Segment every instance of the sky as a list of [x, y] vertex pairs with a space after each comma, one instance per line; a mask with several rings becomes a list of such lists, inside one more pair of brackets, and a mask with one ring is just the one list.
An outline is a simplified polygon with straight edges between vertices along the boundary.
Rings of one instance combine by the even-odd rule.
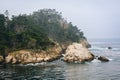
[[55, 9], [60, 12], [62, 12], [62, 16], [69, 22], [71, 22], [84, 32], [84, 35], [89, 39], [100, 39], [120, 38], [120, 0], [0, 0], [0, 13], [4, 13], [6, 9], [7, 10], [9, 11], [10, 15], [28, 14], [29, 14], [40, 9], [48, 8]]

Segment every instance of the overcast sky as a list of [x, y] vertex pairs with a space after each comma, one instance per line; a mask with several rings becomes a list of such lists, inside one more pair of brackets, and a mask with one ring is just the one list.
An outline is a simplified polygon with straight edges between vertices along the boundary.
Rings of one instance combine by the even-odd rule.
[[85, 36], [89, 39], [94, 38], [120, 38], [120, 0], [0, 0], [0, 13], [4, 13], [6, 11], [4, 10], [9, 10], [10, 15], [17, 15], [21, 13], [22, 14], [26, 13], [27, 14], [34, 12], [32, 11], [37, 11], [39, 9], [48, 8], [55, 9], [60, 12], [62, 12], [63, 17], [69, 21], [73, 23], [73, 25], [75, 25], [84, 32]]

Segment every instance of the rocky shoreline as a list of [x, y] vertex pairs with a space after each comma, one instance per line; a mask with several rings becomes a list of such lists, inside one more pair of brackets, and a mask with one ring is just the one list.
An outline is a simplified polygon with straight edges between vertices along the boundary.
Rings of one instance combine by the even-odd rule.
[[62, 48], [56, 43], [54, 46], [52, 46], [45, 50], [37, 49], [25, 49], [21, 50], [13, 51], [9, 53], [8, 54], [5, 58], [5, 60], [1, 55], [0, 58], [0, 63], [3, 64], [1, 63], [10, 64], [23, 64], [34, 63], [47, 62], [55, 60], [61, 57]]
[[[61, 48], [57, 43], [55, 46], [48, 48], [50, 49], [44, 50], [34, 50], [30, 49], [22, 50], [14, 51], [9, 53], [8, 56], [5, 57], [5, 60], [1, 55], [0, 58], [0, 63], [3, 63], [3, 61], [6, 65], [6, 63], [15, 64], [21, 64], [36, 63], [46, 62], [53, 61], [61, 57], [62, 55], [63, 59], [62, 60], [66, 62], [89, 62], [95, 59], [96, 59], [96, 56], [87, 49], [89, 48], [86, 48], [86, 41], [85, 43], [84, 41], [85, 45], [78, 43], [73, 43], [70, 45], [65, 49]], [[105, 57], [101, 56], [97, 58], [97, 59], [103, 62], [107, 62], [110, 60]], [[64, 54], [63, 52], [64, 50]]]
[[38, 63], [43, 62], [52, 61], [60, 57], [61, 56], [61, 52], [62, 50], [60, 46], [56, 45], [54, 47], [50, 48], [49, 49], [45, 51], [41, 50], [24, 50], [14, 51], [10, 53], [9, 54], [5, 59], [6, 63], [10, 63], [14, 64], [19, 63], [23, 64], [34, 63]]

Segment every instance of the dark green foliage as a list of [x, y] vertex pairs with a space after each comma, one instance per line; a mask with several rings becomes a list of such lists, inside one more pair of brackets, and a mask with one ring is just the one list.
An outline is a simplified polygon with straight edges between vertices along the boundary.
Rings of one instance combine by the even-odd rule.
[[0, 31], [4, 31], [5, 29], [5, 16], [2, 14], [0, 14]]
[[64, 21], [64, 18], [62, 18], [61, 13], [58, 12], [54, 9], [44, 9], [40, 10], [37, 10], [39, 11], [35, 12], [31, 15], [36, 23], [36, 25], [41, 26], [42, 26], [42, 27], [45, 31], [47, 35], [47, 37], [48, 37], [60, 43], [73, 42], [80, 42], [78, 41], [82, 38], [86, 38], [83, 36], [83, 32], [80, 31], [77, 27], [72, 25], [72, 23], [68, 23], [65, 19]]
[[0, 54], [4, 55], [3, 56], [4, 58], [5, 56], [5, 54], [4, 54], [6, 49], [8, 49], [6, 48], [10, 46], [9, 40], [10, 38], [8, 32], [7, 34], [7, 29], [5, 27], [5, 16], [2, 14], [0, 14]]
[[[81, 38], [82, 39], [85, 39], [83, 32], [80, 31], [77, 27], [72, 25], [72, 23], [68, 23], [63, 17], [62, 19], [61, 13], [58, 12], [54, 9], [41, 9], [43, 10], [39, 10], [30, 15], [25, 15], [27, 14], [16, 16], [12, 16], [12, 20], [6, 21], [6, 20], [3, 14], [0, 14], [0, 53], [4, 53], [6, 49], [12, 50], [23, 49], [45, 49], [49, 46], [53, 45], [54, 40], [60, 44], [64, 44], [70, 42], [79, 42]], [[5, 23], [7, 23], [7, 27], [5, 27]]]

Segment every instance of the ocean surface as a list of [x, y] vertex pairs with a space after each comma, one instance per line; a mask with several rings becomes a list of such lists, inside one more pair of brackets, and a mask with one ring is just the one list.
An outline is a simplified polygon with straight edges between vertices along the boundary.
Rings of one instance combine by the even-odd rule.
[[[104, 56], [110, 59], [110, 61], [108, 62], [101, 62], [97, 60], [93, 60], [92, 62], [87, 62], [83, 64], [73, 63], [66, 63], [60, 60], [52, 61], [54, 62], [44, 63], [40, 63], [24, 65], [0, 65], [0, 80], [120, 80], [120, 39], [107, 39], [101, 40], [97, 39], [96, 40], [92, 40], [88, 41], [90, 42], [92, 46], [89, 50], [94, 54], [97, 56]], [[109, 46], [113, 48], [112, 49], [108, 49]]]

